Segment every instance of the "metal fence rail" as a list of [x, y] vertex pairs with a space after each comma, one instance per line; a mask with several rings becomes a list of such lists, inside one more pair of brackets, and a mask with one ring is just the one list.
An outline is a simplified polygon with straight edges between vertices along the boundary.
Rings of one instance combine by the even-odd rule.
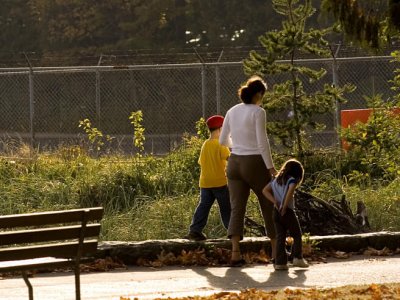
[[[246, 80], [241, 62], [225, 63], [145, 65], [118, 67], [109, 66], [73, 67], [13, 68], [0, 69], [0, 136], [4, 139], [18, 139], [42, 147], [48, 147], [64, 143], [75, 143], [82, 138], [82, 129], [78, 128], [79, 121], [88, 118], [101, 132], [115, 137], [113, 147], [128, 153], [136, 151], [132, 144], [133, 128], [128, 119], [131, 112], [139, 110], [143, 112], [146, 141], [144, 152], [158, 154], [166, 153], [179, 144], [184, 133], [195, 133], [195, 122], [201, 117], [206, 117], [216, 113], [223, 114], [232, 106], [238, 103], [237, 90], [242, 82]], [[396, 66], [389, 56], [374, 57], [363, 57], [336, 58], [336, 67], [333, 59], [303, 59], [296, 63], [316, 68], [324, 67], [328, 73], [319, 83], [305, 85], [307, 92], [313, 92], [324, 84], [336, 82], [341, 85], [348, 82], [357, 86], [356, 91], [348, 95], [349, 102], [340, 105], [334, 113], [318, 117], [318, 120], [326, 124], [326, 129], [321, 132], [310, 132], [311, 140], [316, 147], [337, 146], [337, 127], [339, 123], [338, 112], [342, 109], [364, 108], [366, 104], [363, 97], [379, 94], [389, 97], [393, 94], [389, 80], [393, 79]], [[278, 76], [273, 76], [266, 79], [270, 86], [284, 79]], [[267, 111], [267, 118], [272, 121], [277, 117]]]

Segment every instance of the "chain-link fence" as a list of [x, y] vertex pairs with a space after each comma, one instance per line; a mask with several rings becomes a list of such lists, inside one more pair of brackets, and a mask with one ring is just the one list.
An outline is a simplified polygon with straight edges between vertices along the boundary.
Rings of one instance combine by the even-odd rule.
[[[184, 132], [195, 134], [195, 122], [202, 117], [207, 117], [213, 114], [225, 114], [227, 110], [238, 102], [237, 89], [246, 79], [241, 62], [225, 63], [146, 65], [109, 67], [101, 66], [85, 67], [7, 68], [0, 69], [0, 99], [1, 103], [0, 134], [3, 139], [16, 139], [30, 143], [38, 147], [47, 147], [65, 143], [77, 143], [84, 137], [82, 129], [78, 127], [79, 121], [86, 118], [90, 119], [94, 126], [104, 133], [115, 137], [113, 147], [128, 153], [135, 151], [132, 141], [133, 135], [133, 128], [128, 118], [131, 112], [141, 110], [144, 118], [143, 125], [145, 129], [145, 153], [164, 154], [180, 143]], [[393, 70], [397, 67], [389, 56], [375, 57], [354, 57], [331, 59], [307, 59], [296, 61], [297, 64], [318, 68], [322, 67], [327, 70], [326, 76], [317, 83], [310, 83], [305, 86], [307, 93], [321, 88], [324, 83], [351, 83], [358, 87], [356, 91], [348, 95], [348, 102], [340, 105], [334, 113], [318, 116], [318, 120], [326, 125], [325, 131], [317, 132], [310, 132], [311, 141], [317, 147], [334, 146], [338, 144], [337, 127], [340, 122], [340, 109], [366, 108], [364, 96], [371, 96], [382, 93], [385, 99], [393, 94], [390, 81], [394, 76]], [[267, 79], [269, 86], [285, 78], [273, 76]], [[272, 120], [277, 117], [267, 111], [267, 119]]]

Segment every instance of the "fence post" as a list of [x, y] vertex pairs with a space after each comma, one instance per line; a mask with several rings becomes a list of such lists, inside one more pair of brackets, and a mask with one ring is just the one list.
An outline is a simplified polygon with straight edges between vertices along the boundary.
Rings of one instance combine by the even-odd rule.
[[371, 75], [371, 89], [372, 87], [371, 94], [374, 98], [376, 94], [375, 83], [375, 60], [376, 59], [372, 58], [372, 63], [368, 65], [370, 66], [369, 70]]
[[96, 114], [97, 121], [96, 123], [96, 127], [100, 128], [101, 126], [101, 110], [100, 108], [101, 104], [100, 85], [100, 74], [99, 70], [96, 70], [96, 85], [95, 94], [96, 100], [95, 98]]
[[[337, 58], [340, 48], [341, 44], [339, 44], [335, 52], [331, 51], [332, 55], [332, 83], [335, 88], [339, 85], [338, 78], [338, 73]], [[341, 149], [340, 136], [340, 104], [337, 99], [335, 96], [335, 110], [334, 123], [334, 127], [337, 131], [336, 135], [337, 139], [337, 146], [340, 150]]]
[[100, 67], [103, 56], [101, 53], [96, 70], [96, 74], [95, 91], [95, 100], [96, 116], [97, 120], [96, 124], [97, 128], [101, 128], [101, 100], [100, 79], [101, 81], [99, 67]]
[[202, 65], [201, 66], [201, 85], [202, 91], [201, 89], [202, 103], [202, 117], [205, 118], [206, 118], [206, 96], [207, 92], [206, 85], [206, 64], [204, 60], [199, 53], [198, 53], [196, 48], [193, 48], [196, 55], [200, 61]]
[[202, 90], [202, 117], [205, 118], [206, 118], [206, 92], [207, 94], [206, 85], [206, 69], [205, 64], [202, 64], [201, 68], [201, 72]]
[[35, 114], [34, 95], [34, 76], [33, 71], [30, 67], [29, 78], [29, 89], [30, 109], [30, 131], [31, 147], [33, 150], [35, 143], [35, 138], [34, 119]]
[[34, 93], [34, 75], [33, 68], [28, 57], [26, 53], [24, 52], [25, 59], [26, 59], [28, 64], [29, 70], [29, 103], [30, 111], [29, 109], [30, 121], [30, 138], [31, 150], [33, 150], [35, 146], [35, 133], [34, 124], [35, 118]]
[[[220, 104], [221, 100], [221, 90], [220, 92], [221, 86], [220, 69], [219, 65], [216, 65], [215, 69], [216, 79], [216, 106], [217, 114], [220, 114], [221, 112]], [[219, 57], [217, 62], [219, 63], [221, 59], [223, 54], [223, 50], [222, 50]]]
[[221, 96], [220, 87], [220, 70], [218, 64], [215, 68], [216, 84], [216, 106], [217, 114], [220, 114], [220, 100]]

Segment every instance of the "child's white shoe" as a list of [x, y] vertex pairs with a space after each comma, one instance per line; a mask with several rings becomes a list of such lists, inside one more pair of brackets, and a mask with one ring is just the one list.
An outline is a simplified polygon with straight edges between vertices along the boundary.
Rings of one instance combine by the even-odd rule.
[[274, 269], [277, 270], [288, 270], [288, 268], [287, 264], [283, 265], [280, 265], [274, 264]]
[[305, 259], [303, 258], [294, 258], [293, 261], [293, 267], [308, 268], [309, 266], [309, 265]]

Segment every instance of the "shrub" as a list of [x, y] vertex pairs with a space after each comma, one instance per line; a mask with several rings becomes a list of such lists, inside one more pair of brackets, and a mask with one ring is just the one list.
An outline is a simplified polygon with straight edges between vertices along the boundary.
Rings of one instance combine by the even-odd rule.
[[354, 126], [342, 130], [342, 136], [351, 147], [347, 155], [350, 160], [359, 162], [359, 168], [349, 175], [350, 180], [356, 181], [365, 177], [376, 178], [382, 178], [386, 180], [392, 180], [400, 174], [399, 166], [400, 162], [400, 114], [393, 114], [393, 104], [383, 101], [380, 95], [375, 97], [368, 99], [369, 104], [375, 108], [369, 119], [366, 123], [358, 123]]

